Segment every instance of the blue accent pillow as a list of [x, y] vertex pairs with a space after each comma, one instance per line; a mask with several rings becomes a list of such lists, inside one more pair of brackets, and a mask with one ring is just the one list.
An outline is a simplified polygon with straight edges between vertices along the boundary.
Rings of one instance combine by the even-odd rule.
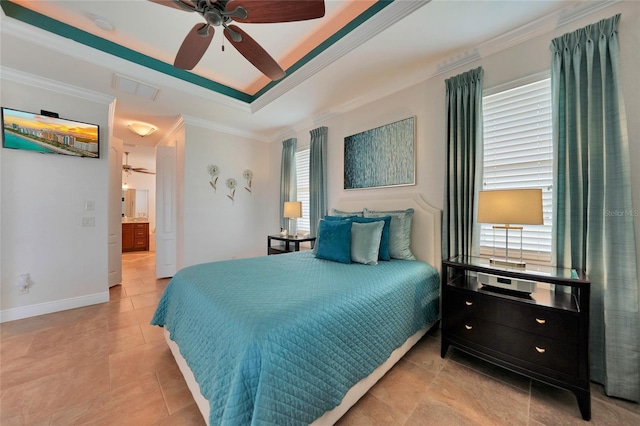
[[[331, 221], [348, 220], [355, 216], [332, 216], [326, 215], [323, 220]], [[317, 252], [318, 243], [320, 239], [319, 231], [319, 227], [318, 226], [318, 230], [316, 233], [316, 241], [314, 245], [313, 244], [313, 249], [312, 251], [315, 256]]]
[[317, 258], [344, 263], [351, 263], [351, 221], [347, 220], [335, 221], [327, 221], [323, 219], [319, 222], [317, 243], [316, 244], [317, 250], [315, 254]]
[[412, 260], [416, 260], [410, 249], [410, 236], [412, 217], [415, 209], [411, 208], [405, 210], [383, 211], [376, 211], [365, 209], [364, 210], [364, 217], [371, 218], [371, 217], [378, 218], [389, 216], [392, 218], [390, 226], [389, 249], [391, 259]]
[[367, 223], [361, 223], [354, 221], [351, 226], [351, 261], [368, 265], [377, 265], [380, 243], [384, 222], [382, 221], [375, 221]]
[[349, 220], [357, 217], [359, 217], [354, 215], [350, 216], [337, 216], [327, 215], [324, 218], [325, 220], [330, 221]]
[[371, 218], [363, 217], [354, 217], [350, 219], [354, 222], [363, 223], [367, 223], [380, 221], [384, 221], [383, 229], [379, 247], [379, 260], [389, 261], [391, 259], [389, 250], [390, 232], [390, 228], [392, 217], [388, 216], [384, 216], [382, 217]]

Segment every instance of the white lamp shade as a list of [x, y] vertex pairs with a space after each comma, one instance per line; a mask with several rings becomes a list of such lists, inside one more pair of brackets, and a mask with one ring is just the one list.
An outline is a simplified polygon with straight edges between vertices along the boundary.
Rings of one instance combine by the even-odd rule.
[[543, 224], [542, 197], [542, 189], [512, 189], [510, 190], [502, 190], [482, 191], [479, 193], [478, 206], [478, 214], [477, 219], [479, 223], [514, 224], [521, 224], [538, 225]]
[[283, 216], [287, 218], [298, 218], [302, 217], [302, 203], [298, 201], [290, 201], [284, 203], [284, 211]]

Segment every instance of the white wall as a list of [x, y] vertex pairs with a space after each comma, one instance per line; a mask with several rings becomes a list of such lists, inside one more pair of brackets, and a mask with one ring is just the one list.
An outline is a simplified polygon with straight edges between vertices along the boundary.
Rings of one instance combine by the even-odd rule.
[[[185, 140], [183, 150], [184, 171], [182, 189], [182, 233], [183, 247], [182, 258], [178, 264], [179, 268], [186, 266], [210, 261], [266, 255], [266, 237], [268, 233], [273, 233], [279, 229], [264, 218], [265, 214], [273, 208], [273, 195], [269, 190], [269, 145], [240, 136], [232, 135], [186, 123], [185, 128]], [[210, 176], [207, 171], [208, 164], [216, 165], [221, 169], [215, 192], [210, 183]], [[235, 178], [238, 184], [233, 202], [228, 196], [230, 191], [225, 184], [226, 178]], [[244, 169], [249, 169], [253, 172], [252, 193], [244, 189], [247, 183], [243, 177]]]
[[[480, 66], [484, 68], [484, 89], [488, 89], [539, 73], [549, 71], [551, 59], [549, 45], [553, 38], [620, 13], [622, 17], [619, 32], [621, 48], [621, 63], [622, 83], [627, 111], [629, 137], [632, 165], [640, 159], [640, 99], [640, 82], [636, 75], [640, 65], [640, 33], [637, 29], [640, 24], [640, 2], [627, 1], [619, 3], [559, 28], [549, 28], [545, 33], [515, 46], [483, 56], [480, 48], [481, 59], [442, 74], [436, 74], [437, 64], [425, 71], [425, 81], [414, 86], [374, 101], [366, 105], [315, 124], [313, 127], [328, 126], [328, 208], [332, 207], [338, 198], [361, 195], [364, 191], [344, 191], [343, 186], [343, 139], [347, 136], [412, 116], [416, 116], [416, 185], [412, 187], [403, 187], [363, 190], [384, 198], [386, 194], [407, 190], [420, 192], [428, 202], [439, 208], [443, 208], [446, 144], [445, 79]], [[632, 167], [634, 207], [640, 212], [640, 167]], [[311, 127], [299, 128], [282, 138], [297, 137], [299, 146], [308, 145]], [[279, 140], [271, 144], [271, 168], [279, 171], [282, 145]], [[640, 217], [636, 217], [636, 238], [640, 249]], [[279, 193], [277, 185], [272, 191], [274, 198]], [[270, 220], [277, 226], [277, 216]], [[638, 262], [640, 266], [640, 250]]]
[[[0, 158], [1, 170], [0, 184], [2, 212], [0, 225], [1, 239], [1, 320], [6, 321], [96, 303], [108, 301], [107, 253], [108, 171], [108, 143], [109, 97], [93, 93], [84, 98], [78, 88], [50, 89], [28, 85], [2, 77], [2, 106], [38, 113], [42, 109], [59, 113], [60, 117], [98, 124], [100, 128], [100, 160], [4, 149]], [[16, 284], [18, 275], [29, 273], [33, 284], [27, 295], [20, 295]], [[81, 227], [82, 217], [94, 217], [95, 227]], [[85, 201], [95, 201], [95, 211], [85, 211]]]

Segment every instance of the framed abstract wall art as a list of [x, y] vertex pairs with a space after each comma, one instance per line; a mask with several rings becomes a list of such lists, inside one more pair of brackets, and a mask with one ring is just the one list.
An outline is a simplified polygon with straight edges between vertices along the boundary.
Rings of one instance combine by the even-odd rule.
[[344, 138], [344, 190], [411, 185], [415, 185], [415, 159], [414, 150], [415, 128], [415, 116], [349, 136]]

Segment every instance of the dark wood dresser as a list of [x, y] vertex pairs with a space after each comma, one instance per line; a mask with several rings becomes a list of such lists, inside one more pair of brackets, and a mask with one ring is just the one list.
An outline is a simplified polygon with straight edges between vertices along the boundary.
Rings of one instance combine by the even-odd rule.
[[[468, 257], [459, 257], [443, 261], [442, 324], [441, 357], [445, 356], [450, 345], [470, 354], [510, 370], [540, 381], [569, 390], [575, 394], [583, 419], [590, 420], [591, 414], [589, 360], [589, 315], [590, 283], [584, 273], [580, 271], [528, 264], [526, 269], [501, 267], [490, 264], [488, 259]], [[478, 273], [491, 275], [506, 283], [522, 280], [537, 283], [536, 291], [531, 294], [479, 284]]]
[[149, 251], [149, 222], [129, 222], [127, 223], [122, 223], [122, 252], [139, 251]]

